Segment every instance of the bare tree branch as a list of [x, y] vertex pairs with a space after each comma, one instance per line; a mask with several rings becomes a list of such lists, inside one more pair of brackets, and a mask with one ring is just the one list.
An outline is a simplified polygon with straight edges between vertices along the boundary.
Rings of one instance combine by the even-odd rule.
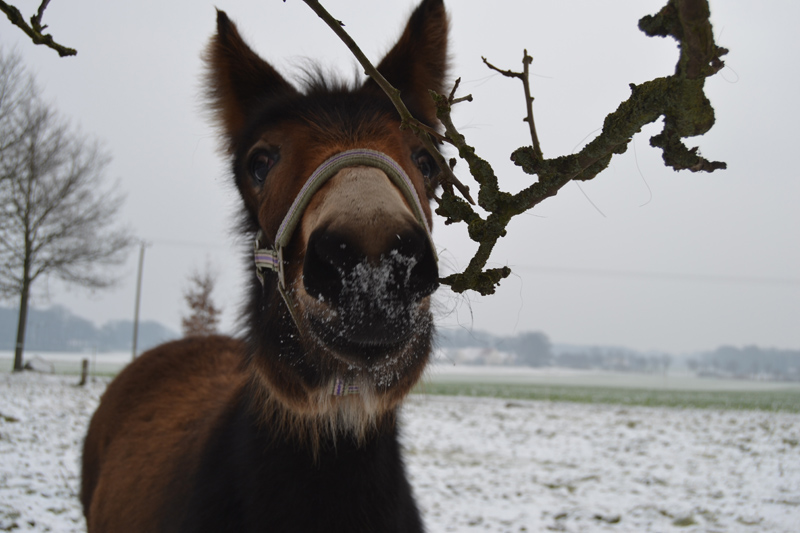
[[43, 0], [40, 5], [36, 14], [31, 17], [29, 26], [24, 17], [17, 7], [0, 0], [0, 11], [4, 12], [12, 24], [20, 28], [31, 40], [35, 45], [44, 45], [56, 51], [62, 57], [77, 55], [77, 50], [56, 43], [51, 35], [41, 33], [48, 27], [41, 24], [42, 18], [50, 0]]
[[[458, 81], [449, 96], [432, 93], [437, 109], [437, 116], [445, 128], [445, 136], [469, 166], [470, 172], [479, 185], [478, 205], [489, 214], [484, 219], [470, 204], [454, 194], [452, 188], [445, 187], [436, 210], [448, 223], [463, 222], [467, 224], [469, 237], [480, 245], [464, 272], [450, 275], [440, 281], [459, 293], [472, 288], [484, 295], [494, 293], [497, 284], [511, 272], [508, 267], [484, 270], [496, 241], [506, 235], [506, 228], [511, 219], [554, 195], [570, 180], [590, 180], [606, 168], [614, 154], [624, 153], [631, 139], [645, 125], [664, 117], [664, 131], [650, 139], [651, 145], [662, 149], [664, 162], [675, 170], [712, 171], [726, 168], [726, 163], [705, 160], [696, 149], [683, 145], [683, 138], [702, 135], [714, 125], [714, 111], [703, 91], [705, 78], [717, 73], [724, 65], [721, 57], [728, 52], [714, 43], [707, 0], [670, 0], [656, 15], [643, 17], [638, 25], [648, 36], [672, 36], [680, 44], [680, 55], [674, 74], [637, 85], [631, 84], [631, 97], [605, 118], [601, 133], [577, 153], [552, 159], [544, 159], [535, 128], [529, 82], [530, 56], [524, 51], [522, 72], [502, 70], [484, 60], [488, 67], [504, 75], [522, 80], [532, 145], [516, 149], [510, 157], [524, 172], [536, 176], [537, 180], [517, 194], [502, 191], [492, 167], [477, 154], [455, 127], [450, 116], [454, 104], [472, 97], [455, 98]], [[341, 23], [326, 13], [330, 27], [344, 40]], [[399, 98], [395, 89], [378, 82], [397, 107]], [[303, 0], [319, 14], [322, 9], [316, 0]], [[352, 51], [358, 48], [348, 36], [345, 42]], [[424, 139], [428, 133], [413, 130]], [[447, 171], [452, 165], [439, 165]]]

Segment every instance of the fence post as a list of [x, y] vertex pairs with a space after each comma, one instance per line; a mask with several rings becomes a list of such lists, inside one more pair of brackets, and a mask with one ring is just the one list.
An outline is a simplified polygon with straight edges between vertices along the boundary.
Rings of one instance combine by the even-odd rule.
[[85, 358], [83, 360], [82, 358], [81, 378], [78, 386], [86, 386], [89, 364], [89, 360]]

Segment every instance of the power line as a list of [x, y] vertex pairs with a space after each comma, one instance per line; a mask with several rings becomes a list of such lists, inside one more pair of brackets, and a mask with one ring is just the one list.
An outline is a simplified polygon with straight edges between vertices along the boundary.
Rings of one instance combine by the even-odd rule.
[[609, 277], [628, 279], [636, 278], [641, 279], [654, 279], [668, 281], [682, 281], [714, 283], [756, 284], [767, 285], [800, 286], [800, 279], [756, 276], [742, 276], [719, 274], [698, 274], [645, 271], [634, 271], [611, 269], [606, 269], [571, 267], [557, 267], [530, 265], [513, 265], [512, 269], [558, 274]]
[[152, 240], [147, 242], [157, 245], [203, 248], [228, 248], [236, 245], [227, 244], [193, 241], [173, 240]]

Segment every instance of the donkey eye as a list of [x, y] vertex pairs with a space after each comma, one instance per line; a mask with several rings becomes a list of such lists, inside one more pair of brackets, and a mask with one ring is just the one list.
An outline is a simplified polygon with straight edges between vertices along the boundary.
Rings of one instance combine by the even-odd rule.
[[425, 179], [429, 180], [438, 175], [440, 170], [433, 158], [427, 151], [423, 151], [414, 156], [414, 161]]
[[259, 184], [263, 184], [266, 179], [268, 173], [277, 161], [277, 155], [264, 151], [258, 151], [251, 158], [249, 167], [251, 175]]

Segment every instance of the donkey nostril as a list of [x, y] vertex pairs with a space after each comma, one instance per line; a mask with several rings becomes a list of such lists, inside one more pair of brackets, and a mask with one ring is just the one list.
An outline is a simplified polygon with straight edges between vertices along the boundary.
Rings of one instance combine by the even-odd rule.
[[355, 266], [362, 258], [358, 256], [356, 248], [349, 243], [337, 233], [317, 229], [310, 237], [306, 252], [303, 269], [303, 281], [306, 291], [313, 297], [338, 304], [342, 292], [344, 274]]
[[438, 269], [430, 240], [422, 228], [415, 227], [414, 230], [404, 235], [397, 235], [397, 243], [391, 254], [400, 265], [406, 264], [403, 291], [407, 293], [406, 298], [413, 301], [421, 299], [433, 293], [438, 287]]

